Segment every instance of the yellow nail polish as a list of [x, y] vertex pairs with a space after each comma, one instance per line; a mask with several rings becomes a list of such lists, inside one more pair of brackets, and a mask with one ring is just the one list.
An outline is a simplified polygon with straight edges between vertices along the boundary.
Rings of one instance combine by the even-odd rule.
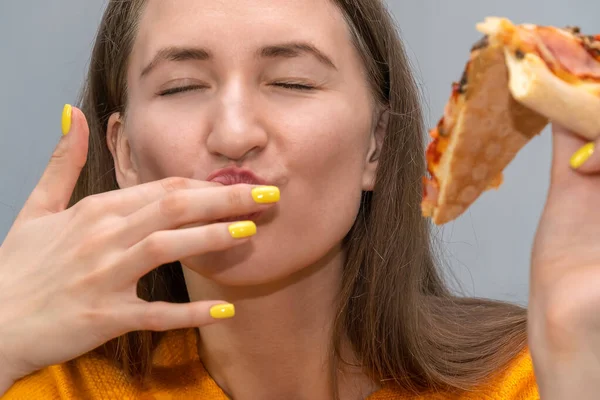
[[570, 164], [572, 168], [576, 169], [581, 167], [593, 154], [595, 149], [595, 143], [591, 142], [582, 147], [577, 151], [573, 155], [570, 160]]
[[72, 106], [68, 104], [66, 104], [63, 109], [62, 118], [62, 131], [63, 135], [67, 135], [70, 131], [71, 130], [72, 112]]
[[242, 238], [248, 237], [256, 234], [257, 229], [255, 223], [251, 221], [241, 221], [243, 222], [238, 222], [231, 224], [228, 228], [230, 233], [232, 237], [237, 239]]
[[223, 304], [219, 305], [216, 305], [210, 308], [210, 317], [217, 319], [222, 319], [231, 318], [235, 316], [235, 308], [233, 304]]
[[276, 202], [280, 200], [280, 192], [278, 188], [274, 186], [262, 186], [264, 187], [259, 187], [252, 189], [252, 196], [255, 202], [263, 204], [268, 203], [272, 203]]

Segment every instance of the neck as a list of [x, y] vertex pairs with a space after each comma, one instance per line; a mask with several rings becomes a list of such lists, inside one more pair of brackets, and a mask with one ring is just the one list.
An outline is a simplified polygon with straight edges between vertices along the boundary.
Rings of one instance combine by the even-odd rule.
[[[322, 261], [304, 269], [296, 276], [262, 287], [225, 287], [219, 286], [184, 267], [186, 282], [191, 301], [219, 298], [235, 303], [236, 316], [230, 320], [200, 328], [199, 354], [208, 372], [220, 387], [234, 400], [259, 399], [299, 399], [323, 400], [332, 398], [331, 365], [330, 357], [333, 320], [336, 312], [336, 301], [340, 288], [343, 263], [343, 251], [336, 250]], [[344, 367], [336, 373], [340, 398], [344, 400], [362, 400], [377, 388], [358, 368]], [[346, 341], [343, 359], [355, 361]]]

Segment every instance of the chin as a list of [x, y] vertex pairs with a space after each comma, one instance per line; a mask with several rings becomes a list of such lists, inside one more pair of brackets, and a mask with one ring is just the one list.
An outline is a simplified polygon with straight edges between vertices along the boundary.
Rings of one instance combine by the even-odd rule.
[[281, 252], [275, 252], [271, 246], [262, 246], [253, 240], [243, 244], [227, 250], [209, 253], [199, 256], [188, 258], [182, 262], [186, 267], [217, 284], [224, 286], [252, 286], [269, 284], [286, 278], [302, 268], [297, 265], [290, 265], [290, 258], [280, 258]]
[[[186, 259], [181, 262], [189, 269], [219, 285], [232, 287], [269, 286], [284, 286], [300, 280], [326, 264], [333, 258], [340, 254], [341, 248], [338, 241], [333, 241], [329, 247], [326, 243], [307, 243], [303, 247], [294, 242], [281, 243], [279, 247], [274, 247], [271, 240], [253, 240], [246, 243], [224, 251], [210, 253]], [[313, 251], [307, 252], [307, 247]]]
[[[218, 285], [234, 287], [269, 286], [271, 289], [286, 286], [310, 276], [330, 263], [334, 258], [343, 257], [342, 241], [352, 225], [358, 209], [358, 204], [355, 208], [337, 209], [336, 218], [317, 218], [313, 215], [297, 215], [287, 219], [284, 224], [278, 221], [264, 218], [258, 222], [260, 233], [247, 242], [226, 250], [213, 252], [187, 258], [181, 262], [189, 269]], [[295, 229], [284, 229], [291, 226]]]

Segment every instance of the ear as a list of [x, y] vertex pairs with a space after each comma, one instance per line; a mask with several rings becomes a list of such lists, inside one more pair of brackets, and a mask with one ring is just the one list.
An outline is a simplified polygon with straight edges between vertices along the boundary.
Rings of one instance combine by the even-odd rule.
[[379, 111], [376, 115], [376, 123], [370, 137], [369, 151], [367, 153], [367, 157], [365, 161], [365, 168], [363, 174], [363, 191], [371, 191], [374, 189], [376, 173], [378, 165], [383, 142], [388, 129], [390, 112], [386, 109]]
[[120, 113], [113, 113], [109, 119], [107, 129], [107, 145], [113, 157], [115, 168], [115, 173], [118, 184], [120, 188], [130, 187], [139, 184], [139, 178], [137, 166], [133, 158], [129, 141], [124, 131], [124, 123]]

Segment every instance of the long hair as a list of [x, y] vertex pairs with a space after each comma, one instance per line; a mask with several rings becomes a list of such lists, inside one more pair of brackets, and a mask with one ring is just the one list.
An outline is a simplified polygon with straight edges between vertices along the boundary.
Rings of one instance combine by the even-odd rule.
[[[447, 286], [433, 252], [429, 222], [420, 215], [421, 178], [425, 172], [424, 147], [425, 134], [417, 87], [397, 28], [382, 0], [332, 0], [343, 13], [356, 47], [362, 58], [374, 99], [390, 112], [389, 124], [380, 156], [374, 191], [364, 192], [359, 213], [353, 226], [344, 241], [347, 257], [331, 343], [331, 378], [335, 384], [336, 366], [352, 363], [341, 358], [342, 342], [349, 340], [356, 355], [355, 360], [374, 381], [416, 392], [431, 390], [470, 390], [505, 367], [526, 345], [526, 310], [516, 305], [483, 299], [460, 297], [452, 293]], [[95, 41], [88, 74], [79, 104], [88, 119], [90, 127], [89, 155], [76, 186], [70, 206], [89, 195], [118, 189], [112, 156], [106, 145], [107, 118], [114, 112], [127, 113], [127, 65], [146, 0], [111, 0], [106, 9]], [[150, 373], [152, 352], [163, 332], [135, 331], [114, 339], [95, 350], [115, 360], [131, 379], [142, 379]], [[181, 264], [176, 262], [161, 266], [144, 276], [138, 283], [138, 296], [146, 301], [189, 302]]]

